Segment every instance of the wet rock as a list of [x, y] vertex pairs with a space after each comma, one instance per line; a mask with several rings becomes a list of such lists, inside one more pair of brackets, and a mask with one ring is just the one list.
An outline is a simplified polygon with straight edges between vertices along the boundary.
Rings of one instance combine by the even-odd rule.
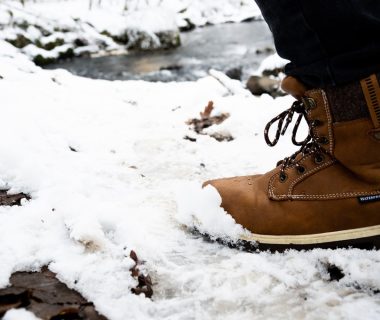
[[51, 41], [45, 44], [41, 44], [43, 43], [39, 40], [35, 41], [35, 45], [40, 48], [50, 51], [59, 46], [61, 46], [65, 43], [63, 39], [59, 38], [58, 38], [53, 41]]
[[28, 21], [24, 20], [19, 20], [14, 22], [14, 26], [18, 27], [23, 30], [26, 31], [30, 25]]
[[17, 34], [16, 38], [12, 39], [6, 39], [6, 41], [10, 43], [14, 46], [21, 49], [22, 48], [23, 48], [29, 44], [30, 44], [33, 42], [27, 38], [23, 35], [21, 34]]
[[33, 62], [37, 65], [42, 67], [55, 62], [56, 60], [56, 59], [48, 57], [45, 57], [40, 54], [38, 54], [33, 58]]
[[70, 48], [65, 51], [59, 53], [58, 60], [72, 59], [75, 56], [74, 51], [72, 48]]
[[89, 45], [89, 43], [86, 39], [82, 38], [78, 38], [73, 41], [75, 42], [73, 42], [76, 47], [81, 47]]
[[[44, 320], [106, 320], [107, 318], [97, 312], [93, 303], [89, 302], [80, 294], [74, 290], [70, 289], [64, 284], [57, 279], [55, 274], [45, 267], [39, 272], [17, 272], [12, 275], [10, 281], [10, 286], [0, 290], [0, 318], [9, 310], [15, 308], [24, 308], [33, 313], [38, 317]], [[129, 255], [131, 259], [135, 262], [135, 265], [130, 269], [132, 276], [136, 278], [138, 285], [131, 290], [134, 294], [145, 294], [146, 298], [151, 298], [153, 294], [152, 281], [149, 275], [145, 275], [137, 268], [144, 263], [139, 260], [137, 254], [132, 250]]]
[[73, 49], [72, 48], [68, 48], [67, 50], [60, 52], [59, 53], [57, 57], [47, 57], [40, 54], [38, 54], [33, 58], [33, 62], [37, 65], [42, 67], [53, 63], [58, 61], [71, 59], [75, 57], [75, 54]]
[[225, 74], [230, 78], [236, 80], [241, 80], [243, 71], [242, 72], [242, 67], [238, 67], [234, 68], [227, 70]]
[[86, 319], [91, 320], [106, 320], [106, 318], [97, 312], [93, 304], [87, 301], [77, 292], [68, 288], [67, 286], [59, 281], [53, 273], [46, 268], [42, 268], [41, 272], [18, 272], [12, 275], [10, 280], [11, 286], [0, 290], [0, 316], [4, 315], [5, 312], [13, 308], [25, 308], [33, 313], [38, 317], [44, 320]]
[[161, 32], [157, 33], [157, 35], [160, 41], [162, 50], [163, 49], [173, 49], [179, 47], [181, 44], [181, 40], [180, 35], [178, 31], [169, 31], [165, 32]]
[[269, 47], [268, 47], [261, 49], [257, 49], [256, 52], [256, 54], [272, 54], [274, 53], [274, 49]]
[[171, 65], [160, 67], [160, 69], [158, 70], [162, 71], [166, 70], [171, 71], [178, 71], [184, 68], [183, 67], [183, 66], [175, 64], [173, 65]]
[[164, 31], [153, 34], [138, 30], [127, 30], [125, 34], [120, 38], [127, 40], [127, 48], [131, 50], [149, 51], [160, 50], [164, 49], [165, 50], [177, 48], [181, 45], [181, 40], [180, 36], [179, 31]]
[[36, 24], [35, 24], [32, 26], [36, 28], [41, 32], [42, 36], [47, 37], [51, 35], [52, 34], [51, 31], [48, 30], [43, 26]]
[[272, 97], [276, 97], [284, 95], [285, 94], [280, 91], [280, 80], [278, 79], [269, 78], [268, 76], [251, 76], [248, 80], [246, 85], [248, 90], [254, 95], [270, 94]]
[[196, 27], [196, 26], [189, 18], [185, 18], [184, 20], [186, 23], [186, 24], [180, 27], [180, 31], [182, 32], [186, 32], [194, 30]]
[[15, 205], [20, 206], [23, 199], [29, 200], [31, 199], [30, 196], [23, 193], [13, 194], [8, 194], [7, 191], [9, 190], [0, 190], [0, 205], [3, 206], [13, 206]]
[[277, 77], [282, 73], [284, 73], [284, 69], [282, 68], [275, 68], [273, 69], [266, 69], [262, 71], [262, 75], [267, 77], [272, 76]]
[[129, 36], [127, 32], [124, 32], [116, 35], [112, 35], [110, 32], [106, 31], [102, 31], [101, 34], [108, 37], [112, 38], [116, 43], [126, 45], [129, 43]]
[[[250, 77], [246, 84], [247, 89], [254, 95], [269, 94], [273, 97], [283, 96], [287, 94], [281, 90], [281, 81], [285, 74], [284, 69], [288, 61], [282, 58], [277, 54], [272, 54], [263, 60], [259, 68], [259, 74]], [[257, 53], [268, 53], [272, 50], [269, 48], [263, 50]]]

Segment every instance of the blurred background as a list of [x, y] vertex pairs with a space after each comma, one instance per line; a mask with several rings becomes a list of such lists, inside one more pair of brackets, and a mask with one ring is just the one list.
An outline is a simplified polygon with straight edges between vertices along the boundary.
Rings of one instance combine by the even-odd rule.
[[66, 0], [5, 0], [0, 3], [0, 15], [1, 39], [6, 40], [19, 48], [37, 64], [48, 69], [63, 68], [75, 74], [96, 79], [121, 80], [138, 79], [153, 81], [176, 81], [195, 80], [207, 75], [210, 68], [222, 71], [230, 77], [246, 83], [250, 76], [263, 72], [258, 70], [260, 63], [274, 52], [273, 40], [267, 25], [262, 19], [260, 11], [253, 0]]

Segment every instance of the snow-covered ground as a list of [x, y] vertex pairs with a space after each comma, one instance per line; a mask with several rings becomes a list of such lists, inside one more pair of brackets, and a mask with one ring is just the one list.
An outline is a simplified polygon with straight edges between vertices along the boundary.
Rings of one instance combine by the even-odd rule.
[[[173, 83], [151, 83], [139, 81], [114, 81], [92, 80], [74, 76], [63, 70], [46, 71], [35, 66], [27, 57], [5, 42], [0, 41], [0, 110], [1, 114], [0, 137], [0, 187], [31, 194], [32, 198], [19, 207], [0, 207], [0, 287], [7, 286], [11, 273], [20, 270], [36, 270], [45, 264], [58, 275], [59, 279], [94, 303], [97, 309], [111, 320], [148, 319], [380, 319], [380, 252], [355, 250], [315, 250], [308, 252], [291, 251], [281, 254], [251, 254], [227, 248], [215, 243], [209, 243], [187, 232], [178, 219], [178, 198], [189, 200], [208, 216], [211, 205], [202, 199], [201, 183], [210, 178], [255, 173], [269, 169], [280, 159], [295, 151], [288, 141], [273, 149], [267, 148], [263, 140], [263, 129], [267, 121], [292, 103], [290, 96], [274, 99], [265, 95], [259, 98], [251, 96], [238, 86], [214, 71], [213, 76], [195, 82]], [[207, 135], [196, 135], [185, 122], [198, 116], [210, 99], [215, 103], [214, 114], [225, 112], [231, 115], [224, 123], [212, 127], [207, 131], [233, 135], [234, 141], [219, 142]], [[124, 254], [133, 248], [145, 262], [145, 269], [153, 278], [155, 293], [152, 300], [131, 294], [130, 289], [135, 283], [129, 271], [133, 261]], [[328, 265], [336, 265], [346, 275], [339, 281], [329, 281]], [[6, 314], [5, 320], [33, 319], [25, 310]], [[185, 136], [196, 138], [196, 142], [189, 141]]]

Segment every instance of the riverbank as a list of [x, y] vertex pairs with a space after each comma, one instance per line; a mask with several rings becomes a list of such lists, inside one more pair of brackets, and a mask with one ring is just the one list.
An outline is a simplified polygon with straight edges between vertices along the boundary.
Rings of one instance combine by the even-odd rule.
[[61, 68], [68, 70], [74, 74], [96, 79], [117, 80], [132, 80], [165, 81], [163, 82], [197, 80], [208, 75], [209, 69], [216, 69], [244, 82], [257, 70], [264, 59], [273, 53], [274, 47], [271, 33], [264, 21], [252, 21], [252, 22], [212, 25], [181, 34], [182, 46], [174, 50], [153, 52], [131, 52], [126, 55], [115, 55], [99, 57], [84, 57], [52, 64], [46, 67], [50, 69]]
[[56, 61], [78, 56], [119, 54], [125, 53], [129, 50], [158, 50], [175, 48], [181, 45], [180, 30], [189, 30], [195, 27], [228, 22], [237, 22], [260, 17], [260, 12], [253, 1], [224, 0], [219, 2], [195, 0], [191, 2], [183, 1], [159, 1], [138, 2], [117, 0], [94, 3], [90, 9], [88, 0], [50, 1], [26, 1], [23, 7], [19, 1], [13, 0], [5, 0], [0, 3], [0, 39], [6, 40], [19, 49], [38, 65], [46, 65]]

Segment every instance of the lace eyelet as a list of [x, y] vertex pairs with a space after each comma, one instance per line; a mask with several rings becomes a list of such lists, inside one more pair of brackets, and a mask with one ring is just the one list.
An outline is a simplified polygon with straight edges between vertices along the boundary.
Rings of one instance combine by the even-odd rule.
[[321, 164], [324, 160], [324, 156], [320, 154], [319, 154], [315, 156], [314, 161], [316, 164]]
[[321, 136], [318, 140], [319, 143], [325, 145], [329, 143], [329, 142], [328, 138], [323, 136], [322, 138]]
[[304, 174], [306, 172], [306, 168], [303, 166], [298, 166], [297, 169], [298, 174]]
[[282, 172], [281, 171], [279, 178], [280, 182], [283, 183], [287, 180], [288, 177], [286, 173]]
[[320, 120], [316, 119], [317, 120], [313, 120], [311, 124], [313, 127], [318, 127], [322, 125], [324, 123]]
[[306, 101], [306, 105], [305, 107], [307, 111], [310, 110], [315, 109], [317, 105], [316, 101], [312, 98], [309, 97], [305, 99]]

